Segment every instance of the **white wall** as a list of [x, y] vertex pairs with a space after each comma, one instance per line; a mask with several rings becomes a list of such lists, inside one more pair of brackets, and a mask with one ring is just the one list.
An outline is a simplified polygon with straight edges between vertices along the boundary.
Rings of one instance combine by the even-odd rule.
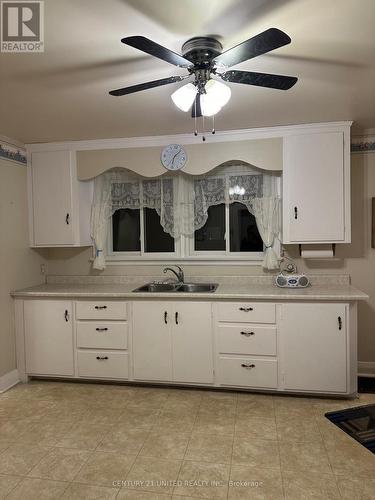
[[0, 377], [16, 368], [13, 302], [9, 294], [11, 290], [41, 283], [44, 279], [40, 272], [40, 267], [42, 263], [46, 264], [46, 259], [35, 251], [29, 248], [28, 235], [27, 186], [26, 166], [6, 160], [0, 158], [0, 262], [1, 266], [0, 275]]

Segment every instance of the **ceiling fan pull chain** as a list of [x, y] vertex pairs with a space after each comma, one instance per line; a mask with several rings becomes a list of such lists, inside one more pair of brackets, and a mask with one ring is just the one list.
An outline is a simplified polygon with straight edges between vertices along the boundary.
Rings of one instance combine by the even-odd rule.
[[204, 142], [206, 141], [205, 132], [205, 126], [204, 115], [202, 115], [202, 127], [203, 131], [202, 140]]
[[212, 120], [212, 134], [215, 134], [216, 133], [215, 126], [215, 115], [213, 115]]
[[196, 98], [194, 101], [195, 114], [194, 112], [194, 135], [197, 136], [198, 136], [197, 123], [197, 115], [196, 111], [197, 105]]

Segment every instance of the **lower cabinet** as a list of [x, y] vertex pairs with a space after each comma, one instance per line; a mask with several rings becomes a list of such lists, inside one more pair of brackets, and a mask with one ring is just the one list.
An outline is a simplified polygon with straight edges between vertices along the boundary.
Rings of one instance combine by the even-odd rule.
[[72, 302], [61, 300], [47, 300], [43, 299], [39, 300], [24, 300], [23, 314], [24, 312], [26, 374], [43, 375], [74, 376], [73, 348], [73, 333]]
[[211, 310], [211, 304], [207, 302], [138, 301], [133, 303], [133, 372], [134, 378], [139, 380], [166, 381], [193, 383], [213, 383], [213, 348]]
[[82, 377], [95, 378], [124, 379], [128, 379], [128, 354], [123, 352], [101, 351], [77, 351], [78, 376]]
[[334, 303], [290, 303], [282, 305], [282, 311], [280, 325], [281, 351], [283, 369], [284, 389], [296, 391], [307, 391], [345, 393], [348, 387], [347, 372], [348, 334], [347, 327], [347, 308], [346, 304]]

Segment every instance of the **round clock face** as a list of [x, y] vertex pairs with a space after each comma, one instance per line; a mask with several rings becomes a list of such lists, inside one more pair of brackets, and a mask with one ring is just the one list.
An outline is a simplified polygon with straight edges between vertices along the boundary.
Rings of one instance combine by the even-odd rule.
[[187, 159], [187, 155], [181, 145], [175, 144], [170, 144], [164, 148], [161, 154], [161, 161], [164, 167], [170, 170], [178, 170], [184, 167], [186, 163]]

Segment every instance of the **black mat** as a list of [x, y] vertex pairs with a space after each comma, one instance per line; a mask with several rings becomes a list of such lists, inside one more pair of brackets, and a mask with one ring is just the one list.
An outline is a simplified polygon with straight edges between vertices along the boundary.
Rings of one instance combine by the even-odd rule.
[[365, 447], [375, 454], [375, 404], [373, 404], [337, 411], [325, 413], [326, 418], [340, 428], [354, 439], [361, 443]]
[[371, 377], [358, 377], [358, 392], [361, 393], [375, 393], [375, 378]]

